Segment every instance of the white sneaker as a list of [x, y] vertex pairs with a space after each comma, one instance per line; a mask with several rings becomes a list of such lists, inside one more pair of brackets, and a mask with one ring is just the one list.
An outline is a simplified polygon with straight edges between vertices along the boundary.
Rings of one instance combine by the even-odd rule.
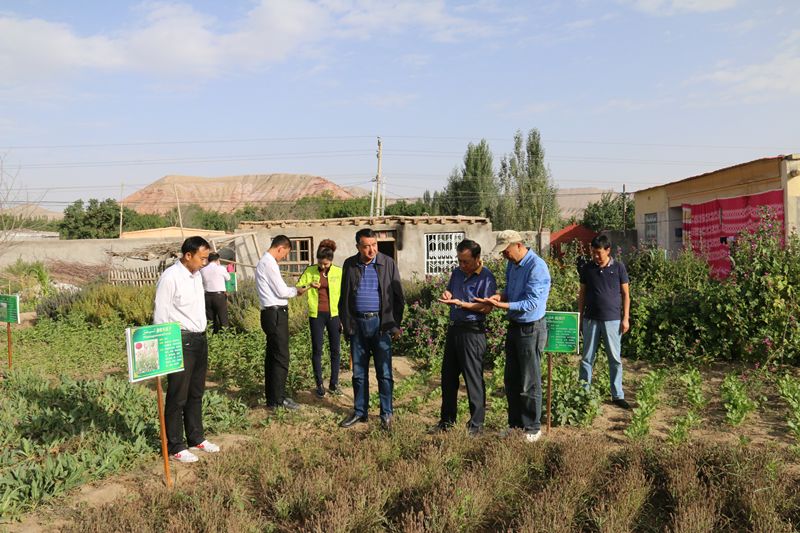
[[190, 463], [199, 461], [198, 457], [188, 450], [184, 450], [172, 455], [171, 456], [172, 459], [182, 463]]
[[532, 443], [537, 441], [541, 438], [542, 434], [540, 430], [535, 433], [527, 433], [525, 434], [525, 438], [526, 442]]
[[212, 453], [216, 453], [220, 451], [220, 447], [217, 445], [205, 439], [203, 442], [197, 445], [192, 447], [192, 449], [200, 450], [205, 452]]

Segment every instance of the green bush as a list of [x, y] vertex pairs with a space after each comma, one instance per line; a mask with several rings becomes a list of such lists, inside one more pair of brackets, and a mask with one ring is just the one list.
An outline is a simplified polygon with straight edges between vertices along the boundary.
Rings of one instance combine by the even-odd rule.
[[155, 286], [134, 287], [108, 284], [103, 283], [89, 286], [75, 293], [59, 293], [41, 301], [37, 309], [38, 315], [57, 320], [72, 314], [80, 314], [89, 322], [96, 325], [100, 325], [116, 322], [121, 322], [126, 325], [137, 326], [146, 325], [152, 323], [152, 319], [155, 291]]
[[756, 230], [741, 233], [736, 239], [731, 252], [732, 269], [729, 277], [722, 279], [711, 278], [706, 262], [689, 251], [672, 260], [665, 259], [663, 250], [644, 248], [631, 255], [627, 263], [631, 279], [631, 330], [627, 343], [623, 343], [623, 352], [627, 357], [670, 362], [705, 363], [716, 360], [771, 362], [795, 362], [800, 356], [800, 302], [796, 296], [800, 283], [800, 240], [796, 233], [784, 240], [781, 228], [768, 212], [763, 212], [761, 221]]

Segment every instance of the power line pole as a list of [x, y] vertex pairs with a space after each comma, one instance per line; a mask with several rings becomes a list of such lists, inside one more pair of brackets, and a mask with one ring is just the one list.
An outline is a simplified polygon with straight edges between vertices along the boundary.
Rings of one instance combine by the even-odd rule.
[[119, 238], [123, 237], [122, 236], [123, 228], [123, 203], [122, 201], [124, 193], [124, 182], [122, 182], [121, 185], [121, 190], [119, 203], [120, 209], [119, 218], [120, 216], [119, 234]]
[[375, 211], [374, 216], [382, 216], [384, 211], [383, 207], [384, 197], [382, 171], [382, 141], [379, 136], [377, 139], [377, 172], [375, 180], [376, 184], [375, 191], [376, 189], [375, 204]]
[[180, 226], [181, 238], [184, 239], [184, 228], [183, 226], [181, 210], [179, 198], [176, 185], [173, 183], [173, 187], [175, 195], [178, 214], [179, 224]]
[[627, 185], [623, 184], [622, 197], [622, 211], [623, 221], [622, 219], [623, 227], [623, 238], [625, 237], [627, 228], [626, 209], [627, 205], [626, 186]]

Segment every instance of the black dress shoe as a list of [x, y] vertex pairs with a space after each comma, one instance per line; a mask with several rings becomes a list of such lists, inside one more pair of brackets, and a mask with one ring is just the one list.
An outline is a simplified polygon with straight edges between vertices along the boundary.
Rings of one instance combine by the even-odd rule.
[[629, 403], [624, 399], [616, 399], [612, 401], [613, 404], [623, 409], [627, 410], [631, 409], [631, 407]]
[[316, 390], [316, 395], [321, 398], [325, 396], [325, 390], [323, 386], [321, 385], [317, 385]]
[[448, 424], [440, 421], [440, 422], [433, 426], [428, 429], [427, 433], [432, 435], [447, 432], [452, 426], [452, 424]]
[[391, 415], [387, 415], [385, 416], [381, 416], [381, 427], [384, 431], [391, 432], [393, 428], [393, 416]]
[[362, 416], [352, 413], [351, 415], [340, 422], [338, 426], [345, 428], [351, 427], [357, 423], [367, 423], [367, 415]]

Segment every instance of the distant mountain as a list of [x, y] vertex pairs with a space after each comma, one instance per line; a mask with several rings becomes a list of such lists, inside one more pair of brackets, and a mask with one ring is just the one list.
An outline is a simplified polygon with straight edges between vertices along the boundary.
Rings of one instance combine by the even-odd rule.
[[27, 203], [1, 210], [0, 213], [6, 214], [25, 219], [34, 219], [61, 220], [63, 217], [63, 213], [52, 211], [41, 207], [34, 203]]
[[181, 205], [197, 204], [204, 208], [224, 213], [231, 213], [247, 205], [261, 205], [274, 202], [293, 202], [305, 197], [317, 196], [328, 191], [336, 199], [350, 199], [356, 197], [353, 193], [319, 176], [295, 174], [266, 174], [262, 175], [246, 175], [211, 178], [173, 175], [166, 176], [130, 195], [123, 200], [124, 205], [144, 214], [163, 214], [176, 206], [176, 193]]

